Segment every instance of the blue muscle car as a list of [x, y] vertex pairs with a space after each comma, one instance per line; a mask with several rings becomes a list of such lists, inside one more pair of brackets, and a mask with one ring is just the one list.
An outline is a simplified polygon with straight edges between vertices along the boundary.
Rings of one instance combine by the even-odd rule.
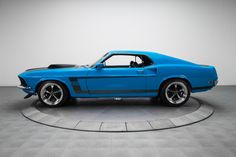
[[69, 98], [86, 98], [109, 97], [117, 98], [118, 97], [147, 97], [160, 98], [161, 101], [170, 106], [178, 106], [184, 104], [189, 98], [191, 92], [199, 92], [208, 90], [217, 85], [218, 79], [215, 68], [212, 66], [195, 64], [190, 62], [179, 59], [154, 52], [122, 50], [124, 51], [111, 51], [106, 54], [96, 62], [91, 65], [82, 66], [66, 64], [54, 64], [44, 68], [29, 69], [22, 73], [18, 76], [20, 80], [21, 84], [19, 87], [29, 94], [24, 98], [27, 98], [33, 95], [37, 95], [42, 103], [51, 106], [56, 106], [64, 104]]

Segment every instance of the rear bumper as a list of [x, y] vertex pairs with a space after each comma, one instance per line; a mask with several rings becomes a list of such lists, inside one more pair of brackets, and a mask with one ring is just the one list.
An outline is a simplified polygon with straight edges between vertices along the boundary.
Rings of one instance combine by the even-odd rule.
[[215, 87], [218, 83], [218, 80], [214, 81], [214, 85]]
[[208, 86], [196, 87], [192, 88], [192, 92], [194, 93], [197, 92], [201, 92], [209, 90], [216, 86], [218, 84], [218, 80], [214, 81], [213, 81], [209, 84], [212, 84]]

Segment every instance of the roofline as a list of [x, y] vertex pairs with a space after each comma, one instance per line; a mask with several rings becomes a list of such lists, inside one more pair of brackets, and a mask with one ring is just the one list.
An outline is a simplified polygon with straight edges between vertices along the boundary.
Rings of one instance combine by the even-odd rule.
[[126, 52], [128, 52], [137, 53], [135, 52], [140, 53], [146, 53], [144, 52], [151, 53], [156, 53], [158, 52], [150, 51], [136, 50], [112, 50], [108, 52], [111, 53], [119, 53], [122, 52], [120, 53]]
[[113, 50], [108, 52], [110, 55], [115, 54], [122, 54], [139, 55], [144, 55], [148, 56], [156, 65], [156, 63], [161, 64], [171, 64], [169, 63], [173, 64], [173, 62], [175, 63], [179, 62], [178, 63], [190, 64], [194, 64], [194, 63], [187, 61], [177, 58], [162, 54], [157, 52], [151, 51], [147, 51], [131, 50]]
[[113, 54], [141, 54], [145, 55], [146, 53], [146, 55], [151, 54], [158, 54], [156, 55], [160, 54], [158, 52], [150, 51], [146, 51], [132, 50], [111, 50], [113, 51], [109, 51], [108, 53]]

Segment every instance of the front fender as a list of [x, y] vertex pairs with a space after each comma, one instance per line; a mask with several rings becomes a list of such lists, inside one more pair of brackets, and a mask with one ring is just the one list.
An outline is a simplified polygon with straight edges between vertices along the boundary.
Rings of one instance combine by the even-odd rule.
[[34, 92], [37, 93], [37, 90], [39, 86], [42, 82], [49, 81], [57, 81], [63, 83], [68, 89], [68, 91], [71, 95], [70, 90], [71, 92], [70, 87], [71, 86], [68, 86], [70, 83], [68, 79], [55, 77], [50, 77], [46, 78], [43, 78], [39, 79], [36, 83], [35, 81], [35, 86], [33, 88]]

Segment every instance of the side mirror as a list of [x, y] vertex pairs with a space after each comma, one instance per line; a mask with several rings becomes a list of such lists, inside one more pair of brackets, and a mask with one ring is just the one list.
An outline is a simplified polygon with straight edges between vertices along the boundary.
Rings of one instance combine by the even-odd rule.
[[97, 64], [96, 64], [95, 68], [98, 69], [102, 69], [105, 65], [103, 63], [99, 63]]

